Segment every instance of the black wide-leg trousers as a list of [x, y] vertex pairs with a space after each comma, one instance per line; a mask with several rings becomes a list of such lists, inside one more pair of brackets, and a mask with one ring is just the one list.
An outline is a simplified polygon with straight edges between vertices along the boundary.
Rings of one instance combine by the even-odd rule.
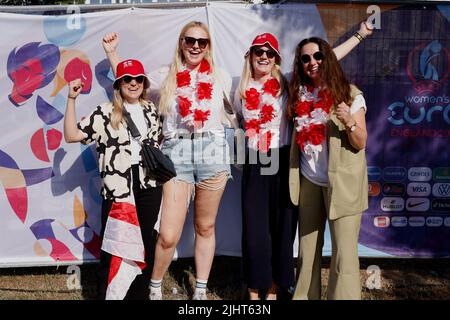
[[[157, 239], [157, 232], [154, 228], [158, 218], [162, 196], [162, 186], [145, 189], [140, 189], [138, 165], [132, 165], [132, 185], [137, 213], [145, 250], [145, 257], [146, 267], [142, 270], [142, 274], [137, 276], [131, 285], [124, 300], [148, 300], [149, 294], [149, 287], [154, 259], [156, 239]], [[100, 262], [98, 274], [98, 284], [97, 295], [98, 299], [105, 300], [111, 259], [112, 255], [101, 250]], [[101, 238], [103, 239], [106, 224], [109, 212], [113, 204], [113, 200], [103, 200], [102, 207], [102, 217]]]
[[[244, 277], [248, 288], [257, 289], [270, 289], [273, 282], [282, 288], [289, 288], [294, 286], [294, 278], [293, 243], [295, 238], [297, 217], [297, 209], [290, 201], [288, 181], [289, 173], [289, 146], [274, 150], [270, 150], [267, 155], [273, 161], [279, 161], [279, 167], [276, 173], [271, 175], [262, 175], [261, 168], [267, 168], [271, 164], [263, 165], [259, 159], [257, 164], [248, 164], [249, 155], [243, 169], [242, 184], [242, 225], [243, 229], [242, 240], [242, 246]], [[248, 152], [256, 152], [249, 149]]]

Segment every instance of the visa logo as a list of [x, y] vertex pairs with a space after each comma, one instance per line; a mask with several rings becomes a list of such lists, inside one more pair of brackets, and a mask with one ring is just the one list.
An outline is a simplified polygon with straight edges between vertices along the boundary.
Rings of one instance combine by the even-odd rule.
[[431, 185], [428, 183], [409, 183], [407, 189], [407, 194], [410, 196], [428, 197], [431, 193]]

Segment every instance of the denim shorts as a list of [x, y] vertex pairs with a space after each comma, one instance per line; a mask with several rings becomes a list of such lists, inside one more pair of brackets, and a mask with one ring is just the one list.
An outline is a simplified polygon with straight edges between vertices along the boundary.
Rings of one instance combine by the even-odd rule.
[[161, 147], [162, 152], [166, 155], [173, 161], [177, 175], [174, 180], [179, 180], [194, 184], [213, 177], [221, 172], [226, 172], [230, 178], [231, 174], [229, 152], [229, 147], [224, 135], [213, 134], [210, 131], [202, 134], [194, 136], [190, 134], [176, 136], [172, 138], [164, 140]]

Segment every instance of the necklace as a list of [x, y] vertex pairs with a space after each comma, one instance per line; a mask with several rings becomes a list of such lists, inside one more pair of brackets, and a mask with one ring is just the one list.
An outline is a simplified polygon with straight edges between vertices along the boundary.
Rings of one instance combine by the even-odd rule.
[[176, 77], [177, 79], [177, 93], [178, 111], [181, 117], [181, 122], [186, 124], [187, 126], [199, 129], [203, 127], [210, 117], [213, 85], [210, 63], [205, 59], [200, 63], [195, 80], [191, 74], [193, 71], [186, 70], [177, 73]]
[[246, 135], [249, 139], [248, 144], [253, 148], [265, 152], [269, 150], [272, 140], [272, 134], [270, 130], [270, 124], [277, 114], [280, 108], [276, 98], [280, 90], [280, 85], [277, 79], [272, 78], [265, 81], [262, 87], [251, 84], [245, 92], [246, 97], [243, 103], [243, 114], [245, 122]]
[[329, 118], [330, 109], [334, 102], [331, 94], [329, 90], [323, 89], [314, 90], [314, 88], [310, 86], [300, 86], [299, 91], [299, 99], [295, 108], [296, 117], [294, 118], [295, 124], [295, 128], [297, 132], [295, 138], [297, 143], [306, 155], [311, 155], [322, 151], [322, 143], [326, 137], [326, 124]]

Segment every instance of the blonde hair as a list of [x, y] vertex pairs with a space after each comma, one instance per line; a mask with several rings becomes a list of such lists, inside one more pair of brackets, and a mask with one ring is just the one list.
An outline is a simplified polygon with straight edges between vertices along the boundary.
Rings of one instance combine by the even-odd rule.
[[212, 49], [212, 45], [210, 33], [208, 27], [204, 23], [197, 21], [192, 21], [185, 25], [180, 32], [177, 44], [173, 61], [170, 67], [168, 75], [166, 79], [163, 83], [160, 95], [159, 107], [160, 113], [164, 115], [169, 113], [174, 96], [176, 92], [177, 84], [176, 74], [181, 71], [185, 60], [182, 49], [182, 40], [185, 34], [189, 29], [193, 28], [198, 27], [204, 30], [208, 36], [209, 42], [208, 48], [205, 55], [205, 59], [209, 62], [214, 78], [214, 67]]
[[[112, 103], [113, 105], [113, 110], [111, 116], [111, 125], [113, 129], [118, 130], [119, 126], [123, 119], [124, 118], [123, 113], [124, 107], [123, 109], [124, 100], [121, 93], [120, 88], [115, 89], [114, 90], [114, 95]], [[142, 93], [139, 98], [139, 104], [145, 108], [149, 107], [149, 103], [145, 98], [147, 89], [144, 88]]]
[[[254, 78], [254, 71], [251, 62], [251, 57], [252, 53], [250, 49], [249, 54], [245, 57], [245, 61], [240, 81], [238, 88], [239, 88], [240, 97], [243, 99], [246, 99], [245, 92], [247, 89], [250, 79]], [[280, 90], [277, 95], [277, 97], [283, 94], [284, 90], [286, 86], [286, 81], [282, 73], [280, 67], [279, 60], [278, 58], [271, 71], [271, 76], [277, 80], [280, 84]]]

